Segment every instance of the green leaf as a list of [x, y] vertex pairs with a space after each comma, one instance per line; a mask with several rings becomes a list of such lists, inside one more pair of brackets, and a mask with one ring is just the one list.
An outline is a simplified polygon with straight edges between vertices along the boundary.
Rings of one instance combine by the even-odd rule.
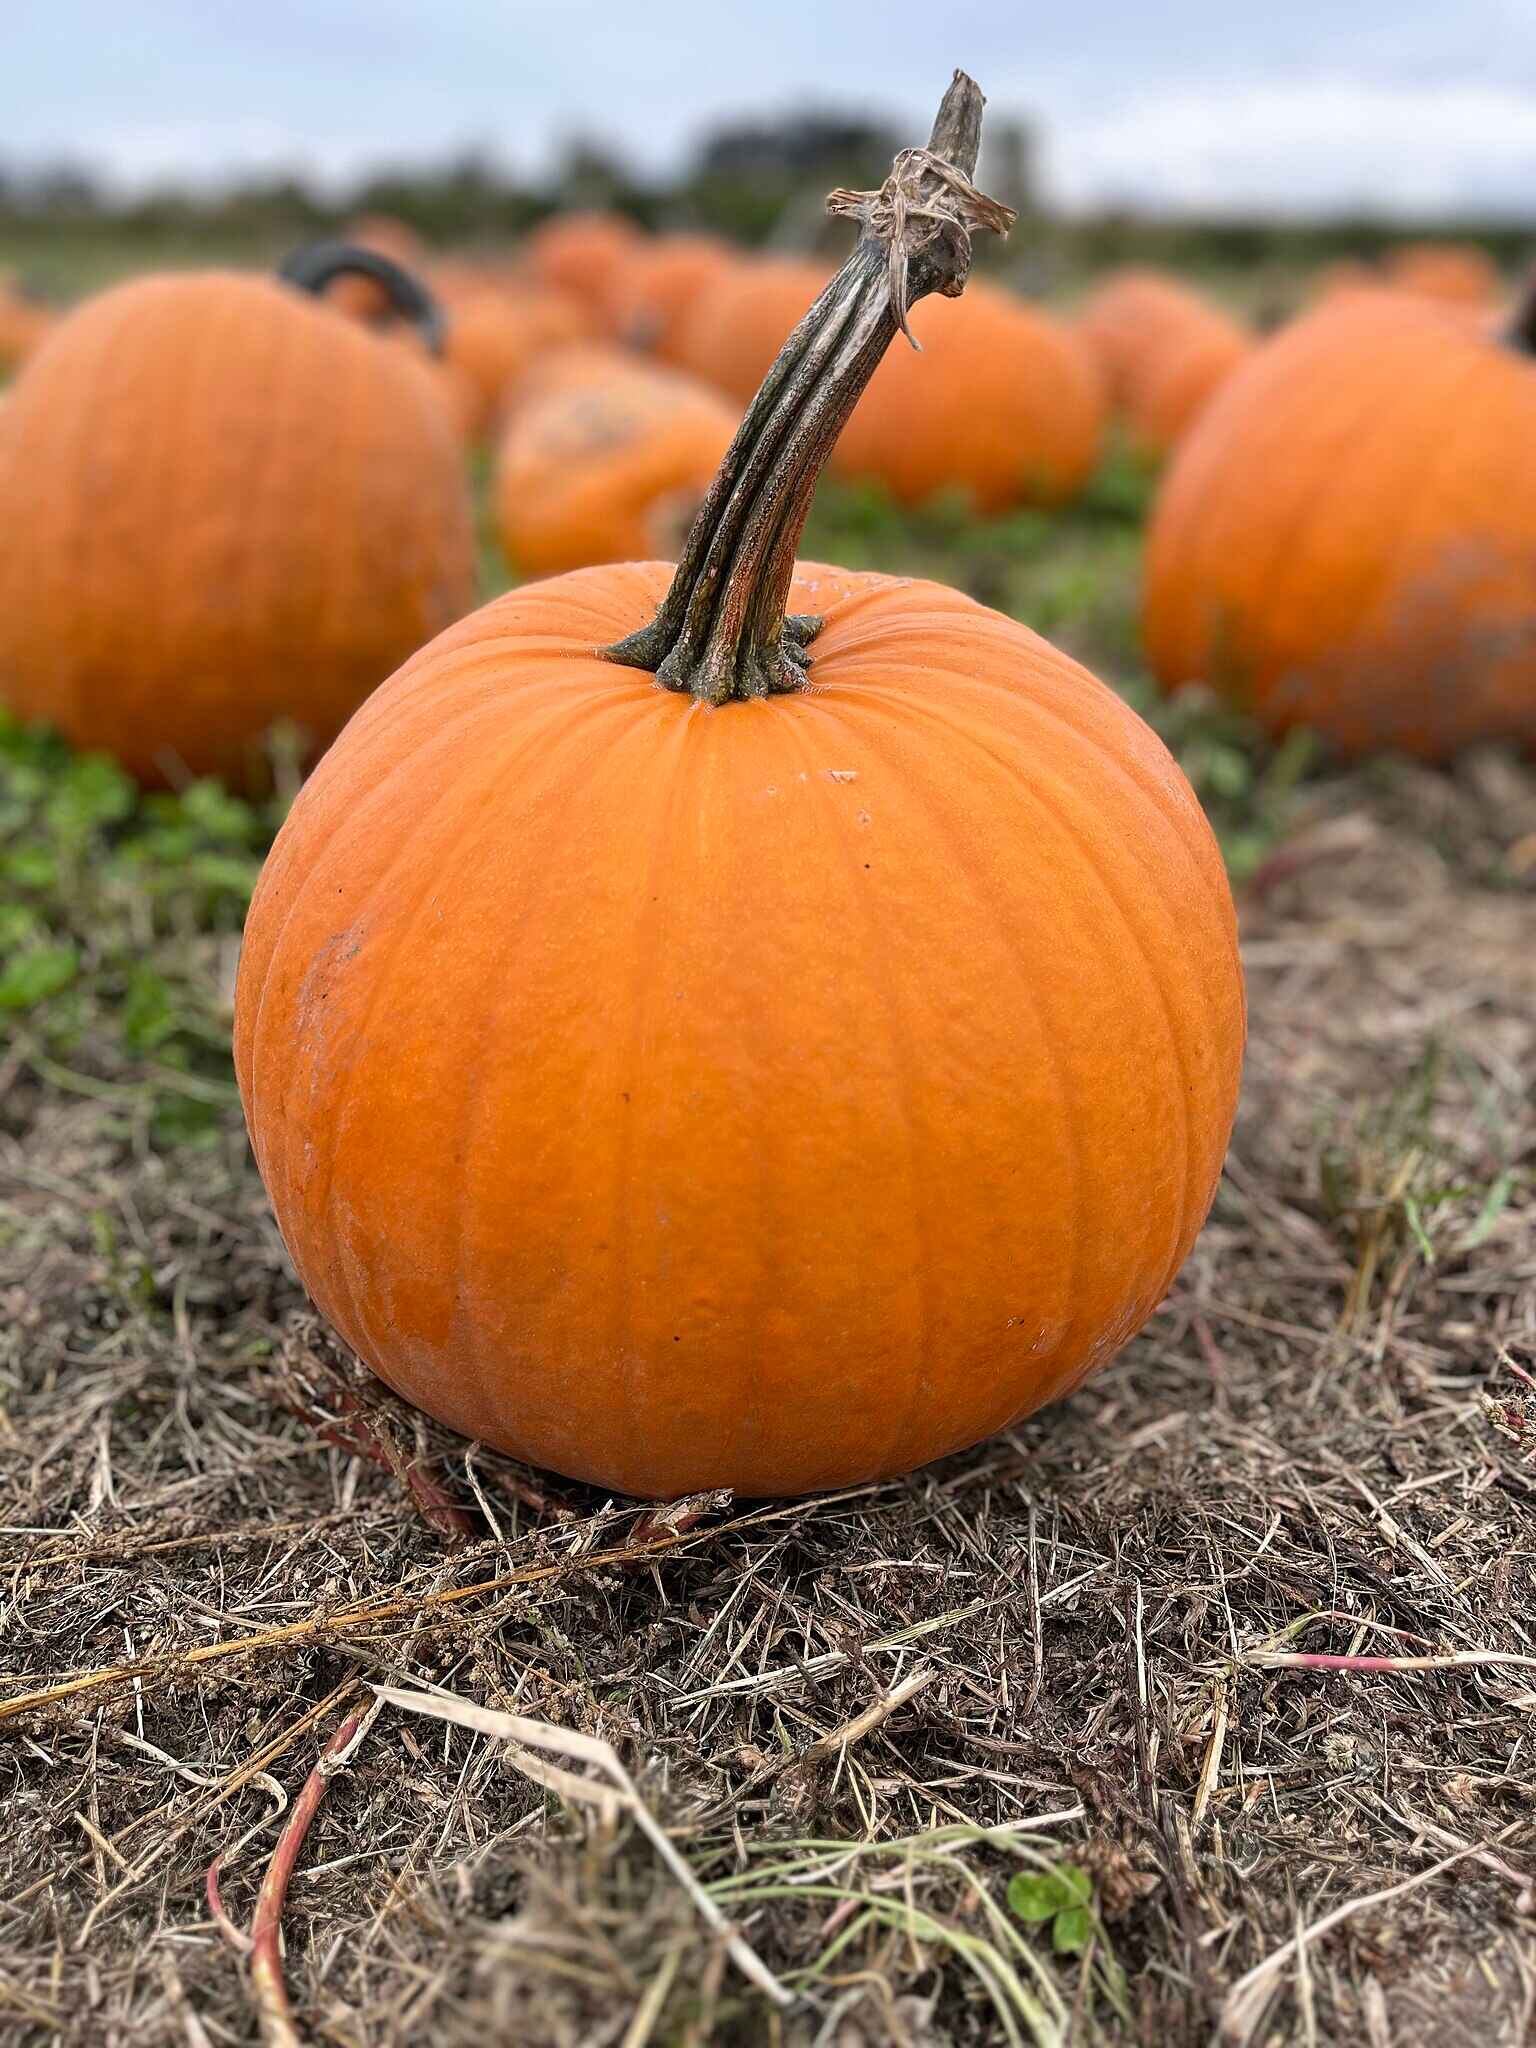
[[1093, 1930], [1092, 1916], [1086, 1905], [1079, 1905], [1060, 1912], [1055, 1918], [1052, 1931], [1052, 1947], [1058, 1955], [1080, 1954], [1088, 1946]]
[[1052, 1919], [1058, 1912], [1072, 1903], [1071, 1894], [1059, 1874], [1053, 1872], [1019, 1873], [1011, 1879], [1008, 1889], [1008, 1904], [1017, 1917], [1029, 1924], [1041, 1924]]
[[1060, 1866], [1058, 1873], [1071, 1905], [1087, 1905], [1091, 1903], [1093, 1887], [1091, 1878], [1086, 1870], [1072, 1862]]
[[14, 955], [0, 972], [0, 1010], [25, 1011], [63, 990], [74, 980], [79, 964], [78, 951], [70, 945], [47, 945], [34, 947]]

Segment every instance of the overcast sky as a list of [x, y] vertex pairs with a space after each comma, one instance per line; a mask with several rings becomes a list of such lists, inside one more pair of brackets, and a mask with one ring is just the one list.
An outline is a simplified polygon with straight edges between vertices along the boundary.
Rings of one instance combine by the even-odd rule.
[[781, 0], [745, 6], [722, 0], [257, 0], [0, 0], [0, 159], [15, 165], [69, 156], [129, 187], [287, 167], [338, 182], [381, 160], [430, 161], [472, 145], [491, 148], [520, 169], [537, 170], [574, 134], [590, 135], [647, 168], [666, 168], [721, 115], [769, 113], [795, 105], [861, 106], [922, 128], [954, 63], [975, 74], [995, 108], [1031, 113], [1042, 129], [1042, 172], [1051, 196], [1070, 203], [1129, 198], [1154, 206], [1480, 208], [1536, 216], [1536, 0], [1093, 0]]

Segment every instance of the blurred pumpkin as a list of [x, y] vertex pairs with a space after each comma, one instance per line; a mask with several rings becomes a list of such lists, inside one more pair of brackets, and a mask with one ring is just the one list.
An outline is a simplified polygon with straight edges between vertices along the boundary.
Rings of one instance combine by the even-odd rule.
[[701, 291], [679, 329], [675, 351], [676, 363], [744, 404], [756, 391], [793, 328], [804, 315], [833, 274], [827, 265], [804, 258], [751, 258], [726, 266]]
[[[403, 657], [468, 608], [474, 597], [474, 552], [461, 455], [428, 366], [287, 282], [247, 275], [208, 273], [145, 278], [110, 291], [70, 314], [20, 377], [0, 419], [0, 698], [18, 715], [55, 724], [76, 746], [108, 749], [145, 782], [205, 773], [240, 781], [258, 767], [260, 738], [277, 719], [293, 721], [321, 746]], [[318, 290], [330, 277], [310, 266]]]
[[[429, 252], [418, 234], [406, 223], [388, 215], [374, 214], [359, 217], [344, 228], [340, 239], [350, 247], [367, 249], [383, 256], [410, 273], [423, 274], [427, 266]], [[338, 309], [368, 324], [387, 321], [398, 316], [390, 291], [375, 278], [355, 271], [338, 274], [327, 290], [327, 296]]]
[[1502, 287], [1498, 268], [1485, 250], [1470, 243], [1419, 242], [1404, 245], [1387, 256], [1384, 275], [1392, 286], [1421, 296], [1487, 310], [1497, 302]]
[[[675, 374], [663, 372], [646, 358], [613, 342], [590, 340], [548, 349], [536, 357], [505, 389], [502, 418], [509, 425], [523, 405], [557, 391], [610, 381], [641, 370], [664, 376]], [[683, 380], [699, 389], [697, 380]]]
[[677, 234], [640, 242], [617, 266], [607, 306], [607, 327], [623, 342], [671, 364], [678, 363], [682, 334], [702, 292], [740, 259], [730, 246], [714, 237]]
[[[722, 1484], [747, 1495], [810, 1491], [898, 1471], [975, 1440], [1073, 1386], [1134, 1334], [1163, 1297], [1211, 1202], [1232, 1118], [1244, 1030], [1232, 901], [1212, 834], [1174, 760], [1125, 702], [1020, 624], [932, 583], [794, 564], [793, 551], [830, 441], [896, 328], [893, 268], [914, 298], [961, 283], [972, 229], [1009, 218], [968, 184], [966, 158], [943, 180], [916, 151], [893, 169], [904, 204], [870, 222], [823, 312], [864, 344], [809, 360], [803, 334], [743, 426], [675, 574], [657, 564], [590, 569], [514, 591], [441, 637], [370, 701], [297, 799], [262, 875], [247, 924], [236, 1002], [236, 1066], [255, 1153], [289, 1251], [317, 1304], [392, 1386], [465, 1433], [606, 1487], [666, 1497]], [[979, 95], [958, 73], [930, 149], [974, 158]]]
[[1150, 270], [1124, 270], [1107, 279], [1090, 298], [1078, 318], [1077, 331], [1098, 364], [1113, 406], [1123, 415], [1133, 441], [1147, 454], [1163, 456], [1175, 445], [1215, 391], [1252, 349], [1253, 339], [1238, 321], [1175, 279]]
[[639, 365], [555, 384], [518, 405], [498, 453], [495, 500], [499, 536], [510, 565], [525, 575], [544, 576], [591, 564], [675, 557], [736, 429], [739, 416], [715, 393], [685, 376]]
[[643, 238], [633, 223], [618, 214], [588, 211], [557, 214], [543, 223], [527, 238], [527, 262], [531, 277], [549, 289], [564, 293], [581, 303], [594, 318], [601, 318], [609, 300], [619, 268]]
[[913, 323], [922, 353], [904, 343], [885, 358], [848, 424], [833, 458], [841, 475], [879, 480], [902, 502], [916, 504], [947, 491], [964, 492], [978, 512], [989, 515], [1022, 503], [1055, 504], [1079, 492], [1093, 472], [1101, 447], [1104, 405], [1099, 379], [1083, 347], [1063, 324], [1004, 290], [977, 283], [960, 300], [932, 299]]
[[563, 294], [527, 286], [515, 292], [482, 288], [450, 303], [447, 322], [446, 362], [461, 377], [465, 405], [470, 409], [474, 435], [481, 436], [495, 429], [507, 388], [544, 352], [581, 340], [591, 332], [591, 320], [581, 306]]
[[1217, 396], [1179, 451], [1153, 510], [1145, 582], [1145, 639], [1150, 660], [1166, 687], [1200, 679], [1242, 700], [1271, 730], [1310, 725], [1350, 755], [1389, 747], [1436, 760], [1477, 739], [1536, 740], [1536, 368], [1530, 332], [1497, 338], [1468, 325], [1462, 312], [1402, 293], [1367, 292], [1322, 307], [1258, 351]]

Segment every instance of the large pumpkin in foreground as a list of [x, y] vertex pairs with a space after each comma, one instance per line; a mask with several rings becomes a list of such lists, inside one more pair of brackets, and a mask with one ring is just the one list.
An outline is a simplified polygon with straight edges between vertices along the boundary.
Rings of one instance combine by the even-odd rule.
[[1536, 741], [1536, 376], [1526, 321], [1503, 337], [1469, 327], [1460, 311], [1378, 290], [1334, 300], [1263, 347], [1217, 395], [1179, 451], [1153, 511], [1146, 576], [1144, 630], [1149, 659], [1167, 687], [1200, 679], [1238, 698], [1274, 731], [1307, 724], [1349, 754], [1389, 748], [1438, 759], [1475, 740]]
[[257, 768], [261, 736], [279, 718], [296, 723], [317, 746], [329, 740], [370, 690], [473, 601], [476, 564], [459, 443], [430, 364], [290, 285], [257, 276], [212, 273], [150, 278], [111, 290], [66, 318], [27, 366], [0, 414], [0, 698], [17, 714], [55, 724], [77, 746], [109, 750], [146, 782], [209, 773], [240, 781]]
[[[1160, 742], [1121, 700], [1022, 626], [934, 584], [789, 564], [818, 465], [871, 362], [868, 348], [798, 386], [777, 377], [747, 418], [676, 573], [659, 563], [587, 570], [515, 591], [443, 635], [365, 705], [296, 800], [252, 903], [237, 996], [236, 1059], [253, 1147], [302, 1280], [345, 1337], [398, 1391], [459, 1429], [566, 1473], [638, 1494], [796, 1492], [898, 1471], [978, 1439], [1071, 1387], [1132, 1335], [1162, 1299], [1210, 1204], [1232, 1119], [1244, 1023], [1232, 904], [1217, 849], [1192, 793]], [[822, 309], [883, 344], [893, 333], [888, 248], [871, 225]], [[938, 184], [921, 159], [907, 170], [911, 221], [925, 203], [957, 209], [954, 233], [909, 258], [919, 289], [951, 281], [968, 252], [966, 182]], [[809, 459], [791, 484], [763, 469], [794, 415]]]

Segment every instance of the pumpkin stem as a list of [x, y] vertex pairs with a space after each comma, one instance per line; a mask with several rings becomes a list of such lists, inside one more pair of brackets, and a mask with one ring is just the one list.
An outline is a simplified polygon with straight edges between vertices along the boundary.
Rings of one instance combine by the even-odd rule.
[[376, 250], [337, 239], [306, 244], [287, 255], [276, 272], [279, 279], [317, 297], [322, 295], [333, 280], [343, 275], [360, 275], [369, 278], [383, 289], [396, 313], [416, 328], [431, 355], [442, 354], [445, 330], [442, 313], [434, 297], [414, 274]]
[[930, 292], [959, 297], [970, 268], [973, 229], [1006, 234], [1015, 214], [973, 187], [984, 99], [974, 81], [957, 70], [939, 110], [927, 148], [902, 151], [879, 192], [829, 194], [828, 212], [861, 221], [862, 233], [848, 260], [791, 334], [746, 414], [688, 537], [671, 587], [653, 622], [600, 653], [619, 664], [650, 670], [662, 686], [713, 704], [804, 688], [819, 617], [785, 617], [797, 547], [818, 479], [840, 432], [896, 334], [907, 334], [908, 306]]
[[1507, 345], [1526, 355], [1536, 355], [1536, 271], [1532, 271], [1519, 288], [1514, 310], [1505, 327], [1503, 337]]

